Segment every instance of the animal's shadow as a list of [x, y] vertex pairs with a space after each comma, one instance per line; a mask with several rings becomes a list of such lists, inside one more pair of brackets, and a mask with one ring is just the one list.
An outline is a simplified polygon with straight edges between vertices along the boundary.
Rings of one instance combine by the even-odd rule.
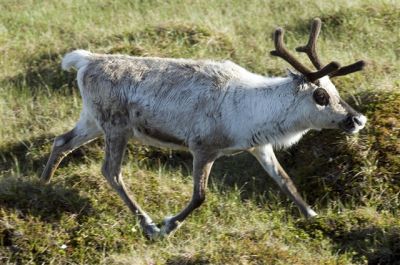
[[64, 213], [75, 215], [79, 218], [88, 214], [92, 211], [92, 208], [89, 199], [80, 195], [79, 190], [59, 184], [43, 184], [37, 179], [18, 177], [4, 177], [0, 179], [0, 207], [12, 209], [22, 216], [31, 215], [37, 217], [46, 222], [53, 222], [59, 220]]
[[[86, 197], [81, 195], [77, 189], [59, 184], [43, 184], [36, 178], [10, 176], [0, 178], [0, 209], [16, 214], [19, 218], [24, 219], [32, 217], [37, 218], [46, 223], [58, 223], [62, 216], [72, 216], [79, 221], [94, 212], [90, 200]], [[12, 252], [17, 252], [21, 250], [15, 245], [15, 239], [21, 236], [18, 227], [16, 227], [0, 217], [0, 246], [5, 247], [9, 247]]]
[[188, 265], [202, 265], [213, 264], [207, 259], [203, 257], [196, 256], [194, 257], [176, 256], [177, 257], [173, 257], [168, 260], [167, 259], [166, 265], [179, 265], [183, 264]]
[[[89, 199], [80, 195], [79, 189], [73, 188], [61, 183], [53, 183], [45, 184], [41, 183], [38, 176], [42, 170], [48, 155], [53, 137], [49, 135], [42, 135], [44, 136], [29, 139], [15, 143], [2, 145], [0, 148], [0, 171], [2, 176], [0, 179], [0, 208], [6, 208], [13, 209], [22, 216], [31, 215], [37, 217], [46, 222], [51, 222], [59, 220], [64, 213], [76, 215], [79, 217], [89, 214], [92, 209]], [[66, 160], [64, 163], [70, 163], [85, 155], [85, 150], [81, 150]], [[40, 150], [44, 146], [48, 147], [48, 153], [42, 155]]]
[[[392, 228], [370, 227], [351, 231], [342, 235], [342, 238], [338, 238], [336, 241], [338, 251], [352, 251], [357, 253], [357, 256], [366, 255], [369, 265], [379, 265], [383, 264], [400, 265], [400, 228]], [[381, 244], [373, 251], [368, 251], [371, 247], [371, 241], [377, 241]]]
[[[358, 225], [354, 224], [354, 228], [347, 230], [347, 224], [342, 222], [339, 218], [331, 219], [322, 217], [312, 220], [299, 220], [297, 223], [297, 227], [304, 230], [311, 236], [317, 235], [322, 232], [323, 236], [330, 238], [334, 243], [334, 253], [355, 253], [353, 261], [357, 263], [364, 263], [366, 258], [369, 265], [391, 264], [393, 265], [400, 264], [400, 227], [381, 227], [368, 224], [368, 220], [361, 221], [357, 220]], [[357, 216], [351, 218], [356, 220]]]

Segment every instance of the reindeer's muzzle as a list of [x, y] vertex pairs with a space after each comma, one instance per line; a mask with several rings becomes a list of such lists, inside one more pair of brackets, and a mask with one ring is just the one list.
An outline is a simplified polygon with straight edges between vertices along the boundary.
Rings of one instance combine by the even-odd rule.
[[340, 128], [342, 128], [345, 132], [350, 133], [356, 133], [364, 127], [366, 123], [367, 119], [364, 115], [360, 114], [357, 113], [356, 115], [350, 114], [339, 124]]

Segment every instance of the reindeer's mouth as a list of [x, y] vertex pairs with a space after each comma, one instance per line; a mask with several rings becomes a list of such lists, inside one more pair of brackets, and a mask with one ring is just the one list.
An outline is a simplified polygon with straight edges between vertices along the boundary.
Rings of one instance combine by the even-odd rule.
[[339, 127], [347, 133], [352, 134], [356, 133], [360, 130], [364, 128], [366, 123], [367, 119], [364, 115], [358, 115], [354, 116], [352, 115], [348, 115], [343, 121], [339, 123]]

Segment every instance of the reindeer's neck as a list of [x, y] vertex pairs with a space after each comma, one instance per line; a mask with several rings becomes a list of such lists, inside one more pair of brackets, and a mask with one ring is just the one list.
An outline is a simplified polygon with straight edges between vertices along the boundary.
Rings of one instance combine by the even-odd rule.
[[268, 78], [263, 86], [251, 88], [252, 93], [246, 93], [246, 109], [242, 109], [244, 114], [240, 115], [243, 121], [243, 127], [247, 128], [246, 136], [242, 138], [247, 140], [247, 145], [253, 146], [265, 144], [269, 143], [279, 147], [287, 147], [295, 143], [308, 131], [308, 127], [304, 118], [302, 110], [299, 104], [302, 96], [299, 92], [297, 88], [299, 84], [297, 80], [291, 77], [285, 78]]

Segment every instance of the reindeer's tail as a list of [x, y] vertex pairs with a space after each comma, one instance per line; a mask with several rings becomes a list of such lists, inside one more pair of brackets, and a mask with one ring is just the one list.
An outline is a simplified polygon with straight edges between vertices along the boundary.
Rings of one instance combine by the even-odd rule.
[[62, 69], [67, 70], [67, 71], [71, 69], [73, 67], [77, 69], [78, 70], [82, 67], [87, 65], [90, 61], [90, 58], [94, 55], [90, 52], [85, 50], [75, 50], [65, 55], [62, 61]]

